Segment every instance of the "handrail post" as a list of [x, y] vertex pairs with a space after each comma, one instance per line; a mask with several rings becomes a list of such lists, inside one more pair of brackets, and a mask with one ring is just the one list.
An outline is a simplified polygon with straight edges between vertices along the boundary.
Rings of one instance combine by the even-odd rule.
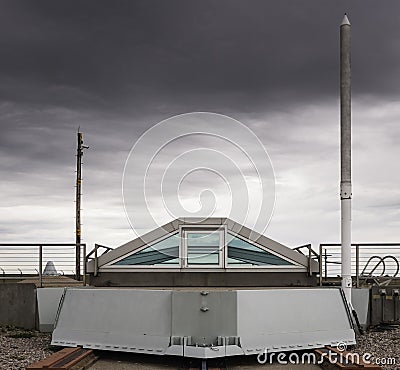
[[42, 265], [43, 249], [42, 245], [39, 245], [39, 288], [41, 288], [43, 287], [42, 274]]
[[359, 280], [359, 246], [357, 243], [356, 248], [356, 288], [358, 288], [360, 287]]
[[324, 273], [325, 277], [325, 281], [327, 281], [327, 261], [328, 263], [327, 258], [327, 250], [325, 247], [324, 259], [325, 269]]
[[312, 246], [310, 243], [308, 246], [308, 264], [309, 276], [312, 277], [312, 269], [311, 271], [312, 267], [311, 263], [312, 257]]
[[322, 286], [322, 244], [320, 244], [319, 247], [319, 286]]
[[97, 276], [98, 274], [98, 252], [97, 254], [98, 248], [98, 244], [95, 244], [95, 251], [94, 268], [94, 276]]

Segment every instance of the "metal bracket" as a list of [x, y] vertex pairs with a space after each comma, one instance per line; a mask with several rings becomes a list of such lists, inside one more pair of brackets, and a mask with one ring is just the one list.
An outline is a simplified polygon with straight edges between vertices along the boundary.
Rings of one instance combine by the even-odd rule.
[[352, 188], [351, 183], [341, 183], [340, 186], [340, 198], [343, 199], [351, 199], [352, 197]]

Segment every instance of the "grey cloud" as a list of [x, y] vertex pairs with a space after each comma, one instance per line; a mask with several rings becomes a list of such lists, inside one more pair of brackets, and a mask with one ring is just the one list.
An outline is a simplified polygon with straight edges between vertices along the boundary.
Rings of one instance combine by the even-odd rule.
[[[230, 115], [252, 128], [270, 152], [278, 179], [277, 209], [268, 232], [281, 241], [296, 244], [312, 240], [316, 243], [325, 238], [338, 240], [338, 72], [339, 25], [344, 11], [348, 11], [352, 25], [352, 34], [355, 206], [359, 208], [360, 217], [355, 223], [357, 238], [362, 236], [363, 225], [371, 226], [377, 219], [371, 212], [371, 197], [378, 186], [389, 190], [377, 203], [391, 204], [396, 196], [393, 189], [398, 182], [397, 147], [399, 111], [395, 109], [400, 94], [399, 1], [349, 1], [323, 2], [318, 0], [304, 1], [161, 1], [49, 1], [1, 0], [0, 5], [0, 151], [2, 160], [0, 166], [3, 199], [0, 205], [3, 211], [23, 204], [32, 211], [41, 204], [48, 212], [31, 213], [45, 225], [39, 233], [36, 224], [27, 223], [23, 231], [19, 223], [29, 222], [29, 214], [14, 214], [11, 226], [4, 215], [1, 222], [5, 229], [1, 237], [21, 241], [22, 236], [40, 239], [44, 234], [73, 239], [74, 183], [76, 131], [80, 125], [90, 148], [84, 156], [84, 238], [91, 243], [101, 242], [118, 245], [132, 236], [123, 211], [121, 195], [122, 169], [132, 144], [152, 125], [175, 114], [193, 111], [212, 111]], [[396, 222], [396, 213], [380, 213], [389, 226]], [[395, 236], [395, 227], [387, 226], [387, 234], [387, 239]]]

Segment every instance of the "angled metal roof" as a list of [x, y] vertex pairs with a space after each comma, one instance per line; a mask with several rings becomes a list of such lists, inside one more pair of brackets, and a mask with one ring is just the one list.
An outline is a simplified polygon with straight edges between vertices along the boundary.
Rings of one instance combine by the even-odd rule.
[[[254, 243], [275, 254], [294, 262], [294, 264], [307, 268], [309, 263], [308, 258], [304, 255], [290, 248], [240, 224], [228, 218], [179, 218], [164, 225], [114, 249], [103, 255], [98, 258], [98, 266], [99, 268], [114, 261], [138, 251], [162, 238], [179, 232], [182, 227], [186, 228], [195, 227], [208, 227], [212, 228], [225, 227], [227, 231], [235, 234], [249, 241]], [[318, 265], [316, 261], [311, 261], [312, 271], [318, 271]], [[88, 265], [88, 271], [93, 271], [94, 264], [91, 260]]]

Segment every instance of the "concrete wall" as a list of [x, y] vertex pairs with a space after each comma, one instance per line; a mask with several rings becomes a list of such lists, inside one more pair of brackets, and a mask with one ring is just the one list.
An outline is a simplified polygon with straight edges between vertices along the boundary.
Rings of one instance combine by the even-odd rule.
[[254, 271], [248, 272], [167, 272], [161, 271], [159, 272], [104, 272], [100, 273], [95, 277], [90, 274], [90, 285], [101, 287], [113, 286], [114, 287], [214, 287], [273, 287], [296, 286], [317, 286], [318, 279], [314, 276], [310, 277], [304, 272], [295, 273], [279, 272], [274, 273], [268, 272], [258, 272]]
[[400, 301], [399, 297], [400, 285], [396, 286], [386, 286], [388, 287], [380, 286], [382, 287], [375, 286], [372, 288], [371, 295], [371, 325], [377, 325], [381, 323], [393, 323], [400, 324]]
[[0, 284], [0, 324], [7, 325], [11, 325], [28, 329], [34, 329], [36, 325], [36, 288], [35, 284], [10, 283], [12, 284]]

